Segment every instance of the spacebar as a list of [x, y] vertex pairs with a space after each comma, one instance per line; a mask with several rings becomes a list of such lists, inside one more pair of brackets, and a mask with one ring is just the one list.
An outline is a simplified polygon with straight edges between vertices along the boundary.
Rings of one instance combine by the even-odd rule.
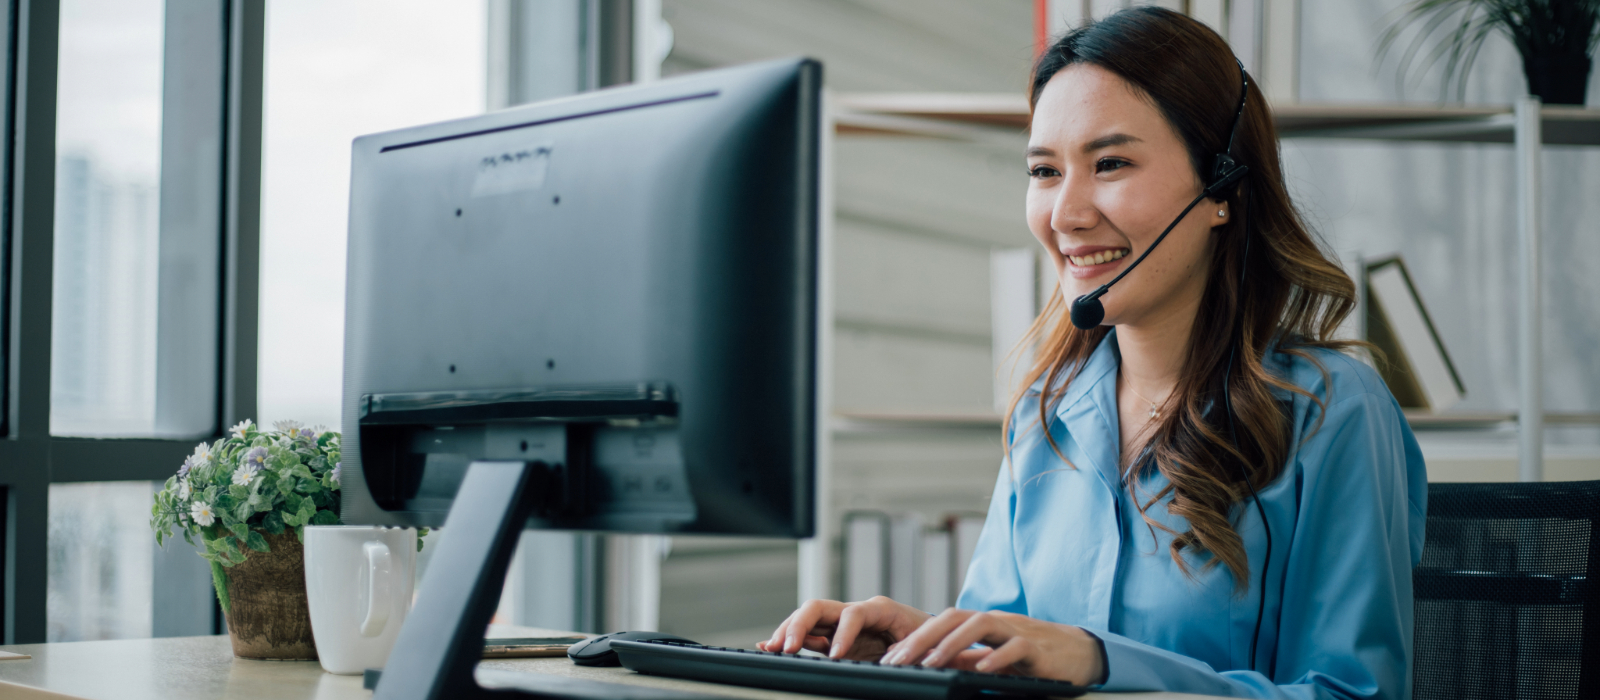
[[488, 690], [509, 690], [534, 697], [564, 700], [727, 700], [726, 696], [713, 695], [635, 685], [603, 682], [551, 674], [479, 668], [475, 674], [480, 686]]

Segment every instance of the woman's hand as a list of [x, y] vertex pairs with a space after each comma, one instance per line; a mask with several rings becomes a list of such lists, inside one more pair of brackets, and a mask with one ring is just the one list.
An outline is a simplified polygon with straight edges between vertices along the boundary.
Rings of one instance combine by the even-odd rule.
[[[899, 640], [883, 658], [882, 663], [903, 665], [919, 663], [929, 667], [947, 667], [993, 673], [1008, 673], [1063, 680], [1079, 685], [1089, 685], [1099, 682], [1104, 671], [1099, 645], [1091, 635], [1078, 627], [1047, 622], [1021, 615], [1003, 612], [977, 612], [951, 608], [926, 622], [913, 632]], [[974, 644], [986, 645], [989, 649], [969, 649]]]
[[770, 639], [756, 645], [761, 651], [795, 653], [803, 649], [826, 654], [831, 658], [874, 661], [879, 659], [891, 645], [904, 639], [926, 621], [934, 619], [926, 613], [883, 596], [879, 596], [853, 604], [827, 600], [810, 600], [790, 615], [774, 632]]

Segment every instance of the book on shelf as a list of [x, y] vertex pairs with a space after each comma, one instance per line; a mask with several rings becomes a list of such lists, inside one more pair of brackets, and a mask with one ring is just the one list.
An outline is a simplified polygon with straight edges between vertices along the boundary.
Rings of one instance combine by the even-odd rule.
[[844, 577], [842, 594], [845, 601], [860, 601], [879, 595], [886, 595], [889, 591], [888, 583], [889, 519], [885, 513], [857, 511], [845, 514], [845, 526]]
[[880, 594], [935, 614], [954, 605], [984, 521], [984, 515], [973, 513], [949, 514], [931, 523], [918, 513], [890, 514], [874, 511], [856, 511], [845, 514], [843, 592], [846, 601], [861, 601]]
[[1367, 261], [1364, 266], [1365, 336], [1382, 353], [1374, 364], [1401, 407], [1436, 413], [1447, 410], [1464, 398], [1465, 389], [1457, 373], [1402, 259], [1398, 255]]

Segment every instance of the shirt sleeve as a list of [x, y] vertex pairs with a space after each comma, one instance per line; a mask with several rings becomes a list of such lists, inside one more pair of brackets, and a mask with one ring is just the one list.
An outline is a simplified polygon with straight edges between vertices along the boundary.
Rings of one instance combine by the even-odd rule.
[[[1090, 630], [1105, 642], [1108, 673], [1103, 689], [1121, 691], [1171, 691], [1253, 698], [1409, 698], [1413, 622], [1412, 569], [1420, 557], [1426, 506], [1426, 476], [1420, 452], [1392, 397], [1366, 392], [1329, 406], [1324, 423], [1299, 449], [1298, 471], [1284, 478], [1301, 478], [1300, 505], [1292, 529], [1274, 530], [1273, 575], [1282, 575], [1279, 618], [1263, 622], [1259, 655], [1271, 676], [1255, 671], [1217, 671], [1201, 661], [1099, 630]], [[1247, 596], [1252, 599], [1261, 589], [1252, 586]], [[1280, 570], [1277, 556], [1287, 557]]]
[[1023, 614], [1027, 614], [1027, 606], [1014, 556], [1012, 533], [1015, 503], [1014, 476], [1010, 463], [1008, 459], [1002, 463], [982, 531], [967, 570], [962, 590], [958, 597], [956, 607], [969, 610], [996, 610]]

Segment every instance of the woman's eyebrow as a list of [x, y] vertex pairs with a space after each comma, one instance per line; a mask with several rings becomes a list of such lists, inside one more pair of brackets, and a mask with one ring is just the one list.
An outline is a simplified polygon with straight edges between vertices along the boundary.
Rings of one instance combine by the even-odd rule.
[[1025, 157], [1031, 158], [1034, 157], [1051, 157], [1055, 155], [1055, 150], [1041, 146], [1030, 146], [1025, 153]]
[[1136, 142], [1141, 142], [1142, 140], [1134, 136], [1121, 133], [1118, 133], [1098, 138], [1087, 143], [1083, 146], [1082, 151], [1087, 154], [1104, 148], [1123, 145]]

